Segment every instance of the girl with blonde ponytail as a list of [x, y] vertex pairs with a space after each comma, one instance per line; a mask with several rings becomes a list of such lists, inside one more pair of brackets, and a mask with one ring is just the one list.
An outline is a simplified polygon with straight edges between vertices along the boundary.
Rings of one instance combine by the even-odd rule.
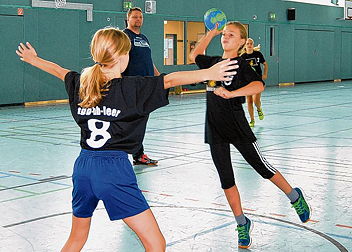
[[97, 31], [94, 36], [91, 43], [91, 54], [95, 64], [83, 70], [82, 74], [66, 69], [54, 63], [38, 57], [34, 48], [28, 43], [20, 44], [16, 52], [22, 60], [63, 80], [68, 94], [71, 112], [74, 119], [81, 129], [81, 152], [74, 165], [73, 179], [72, 206], [73, 212], [71, 234], [61, 251], [80, 251], [87, 240], [92, 216], [98, 201], [102, 200], [111, 220], [122, 219], [139, 237], [146, 251], [160, 252], [165, 251], [166, 243], [150, 208], [137, 184], [137, 180], [127, 154], [135, 153], [141, 147], [149, 114], [153, 111], [168, 104], [168, 98], [169, 88], [179, 85], [196, 83], [212, 79], [222, 81], [229, 81], [236, 72], [237, 65], [235, 61], [225, 60], [207, 69], [192, 71], [179, 72], [153, 77], [122, 77], [121, 73], [125, 71], [129, 60], [130, 41], [126, 34], [115, 28], [105, 28]]
[[[126, 36], [122, 32], [115, 29], [102, 29], [93, 36], [90, 47], [92, 58], [95, 63], [93, 66], [85, 68], [81, 74], [80, 83], [81, 83], [79, 95], [82, 101], [78, 105], [82, 107], [94, 107], [101, 101], [103, 96], [102, 91], [106, 91], [109, 84], [109, 76], [113, 75], [112, 69], [108, 67], [117, 63], [116, 60], [119, 55], [127, 55], [131, 48], [130, 39], [126, 40]], [[121, 43], [116, 43], [117, 40]]]
[[[233, 77], [231, 81], [225, 81], [217, 82], [211, 81], [207, 88], [207, 104], [205, 128], [205, 142], [209, 144], [213, 161], [219, 175], [222, 188], [235, 217], [237, 223], [238, 239], [238, 248], [249, 248], [252, 241], [250, 234], [253, 227], [252, 221], [244, 215], [241, 203], [240, 195], [237, 187], [235, 181], [230, 152], [230, 143], [241, 153], [244, 158], [263, 178], [268, 179], [287, 195], [300, 218], [302, 222], [307, 222], [310, 217], [310, 209], [303, 196], [302, 191], [298, 188], [292, 188], [279, 171], [269, 164], [261, 153], [255, 137], [246, 119], [242, 105], [245, 101], [245, 96], [257, 95], [265, 89], [261, 78], [244, 59], [240, 57], [244, 50], [247, 39], [247, 32], [245, 27], [239, 22], [228, 22], [222, 31], [218, 31], [217, 27], [207, 33], [199, 42], [190, 56], [190, 60], [194, 61], [200, 69], [204, 69], [212, 66], [217, 63], [227, 59], [237, 60], [239, 65], [238, 73]], [[222, 56], [211, 56], [203, 55], [205, 51], [212, 39], [222, 33], [221, 42], [223, 50]]]

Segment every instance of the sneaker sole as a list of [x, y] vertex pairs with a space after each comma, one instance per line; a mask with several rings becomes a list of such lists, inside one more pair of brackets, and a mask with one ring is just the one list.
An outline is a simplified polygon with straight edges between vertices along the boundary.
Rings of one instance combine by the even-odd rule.
[[250, 237], [250, 241], [249, 245], [245, 246], [240, 246], [239, 244], [238, 248], [247, 249], [252, 245], [252, 240], [251, 233], [254, 227], [254, 224], [252, 220], [251, 221], [251, 226], [249, 231]]
[[[312, 208], [308, 202], [307, 201], [307, 200], [306, 201], [306, 202], [308, 206], [310, 213], [309, 218], [304, 222], [300, 221], [303, 223], [308, 223], [306, 222], [310, 221], [312, 214]], [[307, 198], [306, 195], [302, 189], [303, 188], [298, 187], [301, 191], [304, 198], [304, 199], [308, 199]]]
[[159, 164], [157, 163], [148, 163], [150, 164], [142, 163], [137, 162], [139, 163], [135, 162], [133, 162], [133, 165], [139, 165], [152, 166], [156, 166]]
[[147, 166], [156, 166], [159, 164], [153, 164], [155, 163], [151, 164], [139, 163], [133, 163], [134, 166], [140, 165]]

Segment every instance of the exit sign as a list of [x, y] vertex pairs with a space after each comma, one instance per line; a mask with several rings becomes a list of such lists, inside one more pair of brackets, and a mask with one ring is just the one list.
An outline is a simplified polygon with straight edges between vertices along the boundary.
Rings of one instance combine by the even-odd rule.
[[132, 1], [123, 1], [123, 10], [126, 11], [127, 11], [133, 7], [133, 5]]

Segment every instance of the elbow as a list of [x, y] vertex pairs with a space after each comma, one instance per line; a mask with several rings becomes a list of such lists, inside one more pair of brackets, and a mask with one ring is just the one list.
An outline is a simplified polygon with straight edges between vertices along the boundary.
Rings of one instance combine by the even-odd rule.
[[199, 55], [202, 54], [198, 52], [197, 49], [193, 50], [189, 55], [189, 60], [194, 63], [195, 62], [195, 58]]
[[260, 81], [259, 83], [261, 84], [256, 86], [258, 86], [258, 93], [259, 93], [263, 92], [265, 88], [264, 83]]
[[265, 89], [263, 82], [259, 81], [255, 81], [255, 85], [254, 83], [255, 87], [254, 85], [255, 89], [253, 90], [254, 92], [254, 94], [258, 94], [264, 91], [264, 87]]
[[262, 84], [260, 88], [260, 91], [257, 93], [259, 93], [263, 92], [265, 88], [263, 84]]
[[264, 91], [265, 87], [264, 83], [262, 82], [261, 81], [259, 87], [260, 85], [260, 93]]
[[168, 77], [170, 76], [166, 75], [164, 78], [164, 89], [168, 89], [174, 86], [172, 84], [172, 79]]

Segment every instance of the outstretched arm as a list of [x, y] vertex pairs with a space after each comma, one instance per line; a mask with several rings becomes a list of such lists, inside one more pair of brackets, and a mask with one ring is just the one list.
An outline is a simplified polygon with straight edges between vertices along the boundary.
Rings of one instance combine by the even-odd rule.
[[223, 81], [231, 81], [233, 77], [237, 72], [234, 70], [238, 68], [236, 60], [227, 59], [219, 62], [211, 67], [207, 69], [196, 70], [192, 71], [186, 71], [170, 73], [164, 77], [164, 87], [165, 89], [181, 85], [196, 83], [201, 82], [208, 80]]
[[190, 53], [189, 58], [191, 62], [195, 62], [195, 58], [199, 55], [204, 55], [205, 51], [213, 38], [222, 33], [217, 29], [218, 25], [218, 23], [215, 28], [212, 30], [206, 33], [207, 34], [203, 36], [196, 45], [192, 52]]
[[60, 66], [52, 62], [43, 59], [39, 57], [38, 56], [35, 50], [28, 41], [26, 44], [20, 43], [19, 47], [18, 45], [18, 50], [16, 50], [16, 54], [20, 57], [21, 60], [30, 64], [48, 73], [53, 75], [58, 78], [64, 81], [66, 74], [71, 71]]
[[244, 96], [248, 96], [260, 93], [265, 90], [262, 82], [260, 81], [252, 81], [247, 85], [243, 87], [233, 91], [229, 91], [226, 89], [222, 87], [218, 88], [214, 91], [214, 95], [215, 94], [222, 97], [223, 98], [228, 99], [236, 97]]

